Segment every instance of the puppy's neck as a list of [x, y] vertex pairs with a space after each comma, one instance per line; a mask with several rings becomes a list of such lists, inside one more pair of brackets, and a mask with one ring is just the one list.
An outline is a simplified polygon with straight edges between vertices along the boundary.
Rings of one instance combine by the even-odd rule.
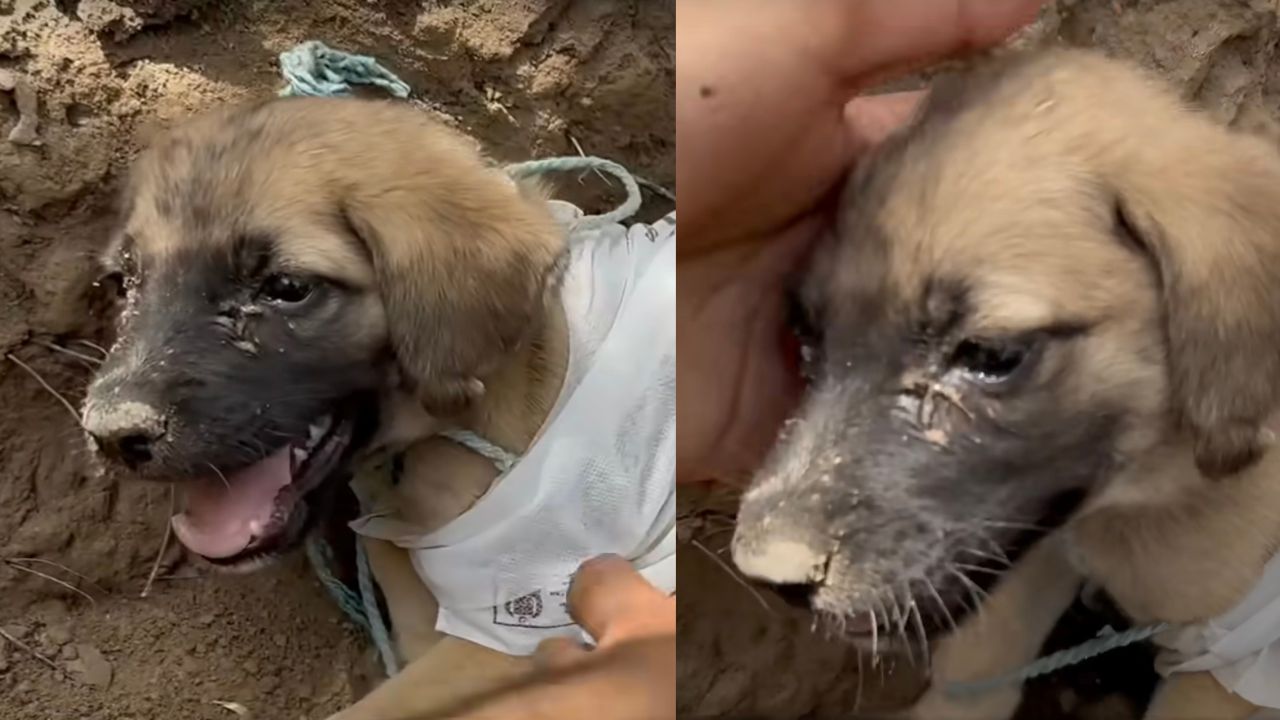
[[569, 333], [563, 305], [557, 297], [549, 306], [532, 338], [493, 374], [485, 380], [486, 389], [481, 399], [459, 418], [460, 424], [499, 446], [522, 454], [532, 443], [554, 406], [563, 386], [568, 367], [569, 351]]
[[[569, 338], [567, 322], [561, 302], [553, 302], [530, 342], [485, 380], [486, 391], [481, 400], [462, 415], [449, 419], [450, 424], [463, 427], [512, 452], [525, 453], [545, 422], [561, 391], [568, 368]], [[449, 439], [431, 436], [431, 431], [439, 427], [437, 419], [420, 424], [426, 434], [407, 448], [400, 482], [394, 490], [396, 510], [402, 519], [427, 532], [437, 529], [467, 511], [488, 491], [500, 473], [491, 461]]]
[[1255, 465], [1232, 477], [1211, 481], [1197, 472], [1188, 441], [1159, 447], [1134, 464], [1124, 482], [1115, 483], [1112, 491], [1104, 491], [1067, 527], [1085, 573], [1107, 590], [1127, 614], [1139, 621], [1193, 622], [1209, 619], [1229, 610], [1249, 591], [1280, 544], [1280, 448], [1273, 448]]

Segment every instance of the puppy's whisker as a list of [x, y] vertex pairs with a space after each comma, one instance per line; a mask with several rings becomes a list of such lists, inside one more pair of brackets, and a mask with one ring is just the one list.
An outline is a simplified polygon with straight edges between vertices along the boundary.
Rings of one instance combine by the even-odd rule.
[[231, 488], [228, 480], [221, 470], [211, 463], [205, 463], [220, 479], [228, 491], [230, 492]]
[[1008, 566], [1012, 566], [1013, 563], [1006, 553], [1003, 547], [987, 534], [981, 532], [973, 534], [974, 539], [988, 547], [992, 553], [994, 553], [996, 559]]
[[920, 578], [928, 591], [936, 602], [949, 626], [952, 632], [958, 629], [956, 622], [947, 605], [931, 580], [926, 577]]
[[1001, 576], [1003, 571], [996, 569], [962, 563], [952, 563], [952, 566], [961, 570], [970, 572], [983, 573], [994, 576]]
[[871, 617], [871, 633], [872, 637], [871, 642], [871, 660], [873, 667], [877, 665], [878, 661], [878, 629], [879, 621], [874, 608], [869, 606], [867, 611]]
[[954, 576], [965, 586], [974, 602], [973, 609], [981, 616], [984, 611], [986, 593], [966, 575], [961, 571], [957, 569], [949, 567], [947, 571]]
[[908, 661], [913, 668], [916, 666], [915, 655], [911, 647], [912, 643], [908, 637], [905, 629], [906, 625], [906, 618], [901, 609], [898, 602], [896, 588], [889, 590], [889, 596], [893, 603], [894, 616], [895, 634], [903, 639], [903, 646], [908, 657]]
[[930, 659], [930, 649], [926, 632], [924, 626], [923, 619], [918, 604], [914, 598], [909, 598], [909, 615], [914, 618], [913, 622], [924, 658], [924, 666], [928, 668], [931, 664]]
[[58, 353], [81, 360], [88, 363], [93, 367], [100, 365], [103, 361], [102, 359], [84, 354], [50, 342], [44, 341], [34, 341], [35, 344]]
[[72, 341], [80, 344], [95, 350], [101, 354], [104, 360], [109, 354], [106, 349], [94, 342], [86, 339], [76, 339]]
[[1048, 532], [1054, 529], [1040, 524], [1001, 520], [982, 520], [981, 522], [984, 527], [1044, 532]]
[[889, 591], [889, 598], [893, 605], [893, 618], [894, 622], [898, 627], [900, 633], [905, 626], [907, 620], [899, 603], [898, 597], [897, 588], [894, 588]]
[[767, 602], [761, 594], [739, 575], [725, 562], [696, 538], [689, 540], [693, 546], [699, 549], [738, 584], [748, 591], [769, 615], [776, 615], [775, 611]]
[[1007, 556], [1002, 553], [999, 555], [992, 553], [981, 551], [971, 547], [962, 547], [956, 553], [965, 553], [994, 562], [999, 563], [1005, 567], [1011, 567], [1012, 564]]

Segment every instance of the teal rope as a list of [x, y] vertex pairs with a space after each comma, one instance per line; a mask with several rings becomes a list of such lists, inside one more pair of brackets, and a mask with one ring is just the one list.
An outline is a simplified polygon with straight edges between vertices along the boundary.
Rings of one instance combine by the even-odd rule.
[[579, 224], [606, 225], [620, 223], [633, 216], [639, 210], [641, 203], [640, 189], [634, 177], [624, 167], [612, 161], [592, 156], [566, 156], [524, 162], [506, 166], [507, 173], [517, 179], [554, 172], [566, 172], [586, 170], [599, 170], [613, 175], [622, 181], [627, 196], [623, 203], [612, 211], [599, 215], [585, 217], [579, 220]]
[[457, 443], [490, 460], [502, 474], [509, 472], [519, 459], [519, 456], [506, 450], [471, 431], [455, 429], [451, 430], [441, 431], [438, 435]]
[[306, 553], [314, 572], [339, 607], [352, 622], [367, 632], [371, 632], [371, 628], [363, 609], [363, 601], [329, 570], [334, 565], [331, 548], [317, 533], [311, 533], [305, 544]]
[[377, 597], [370, 567], [364, 545], [357, 538], [356, 542], [358, 585], [363, 603], [364, 613], [368, 620], [370, 633], [381, 658], [387, 677], [393, 677], [398, 671], [398, 665], [388, 630], [377, 602]]
[[1021, 684], [1027, 680], [1054, 672], [1122, 647], [1146, 640], [1168, 629], [1167, 622], [1154, 625], [1135, 628], [1117, 634], [1107, 626], [1098, 636], [1075, 647], [1060, 651], [1039, 659], [1010, 674], [980, 681], [956, 682], [948, 685], [947, 693], [954, 697], [970, 696], [984, 693], [1003, 686]]
[[351, 54], [332, 49], [317, 40], [301, 44], [279, 55], [280, 66], [287, 85], [279, 94], [289, 96], [340, 96], [349, 95], [353, 84], [373, 85], [381, 88], [399, 98], [407, 98], [410, 94], [409, 86], [371, 57]]

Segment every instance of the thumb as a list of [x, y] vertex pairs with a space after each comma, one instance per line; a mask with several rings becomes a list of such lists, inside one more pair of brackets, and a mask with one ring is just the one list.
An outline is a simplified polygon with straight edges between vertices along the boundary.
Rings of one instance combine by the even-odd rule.
[[601, 646], [624, 640], [671, 632], [674, 627], [675, 602], [652, 585], [625, 559], [615, 555], [601, 555], [582, 564], [572, 581], [568, 597], [569, 612], [575, 621]]

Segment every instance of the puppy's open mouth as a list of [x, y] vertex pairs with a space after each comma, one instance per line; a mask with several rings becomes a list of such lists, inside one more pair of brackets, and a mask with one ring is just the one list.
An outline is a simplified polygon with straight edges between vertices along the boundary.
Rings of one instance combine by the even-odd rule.
[[187, 548], [215, 564], [231, 567], [289, 548], [301, 538], [313, 520], [314, 508], [308, 508], [307, 498], [321, 488], [341, 470], [350, 454], [357, 431], [357, 423], [350, 416], [329, 415], [311, 424], [306, 437], [289, 442], [258, 462], [230, 473], [214, 472], [189, 484], [186, 491], [185, 510], [171, 519], [175, 534]]

